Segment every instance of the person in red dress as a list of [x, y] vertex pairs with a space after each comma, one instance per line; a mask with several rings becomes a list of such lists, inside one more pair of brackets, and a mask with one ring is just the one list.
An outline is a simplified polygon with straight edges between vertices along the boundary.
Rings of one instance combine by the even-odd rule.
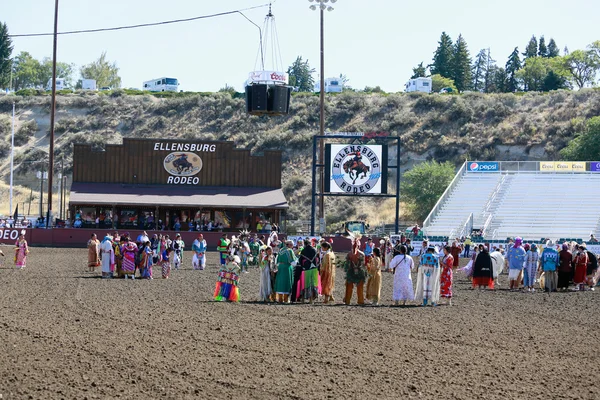
[[577, 254], [574, 260], [575, 268], [573, 282], [579, 290], [585, 290], [587, 266], [589, 259], [584, 247], [580, 246], [577, 246]]
[[452, 305], [452, 293], [453, 271], [454, 258], [451, 252], [452, 248], [448, 244], [444, 248], [444, 256], [442, 259], [441, 265], [442, 269], [440, 279], [441, 279], [440, 286], [440, 297], [447, 299], [447, 304]]

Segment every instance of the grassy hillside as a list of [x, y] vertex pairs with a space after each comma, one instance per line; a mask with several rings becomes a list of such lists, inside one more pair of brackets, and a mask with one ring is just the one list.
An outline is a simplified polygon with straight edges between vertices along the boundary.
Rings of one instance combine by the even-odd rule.
[[[385, 131], [402, 138], [401, 160], [404, 170], [425, 159], [448, 160], [458, 164], [467, 159], [551, 160], [558, 157], [558, 153], [579, 130], [586, 119], [600, 114], [600, 90], [584, 90], [577, 92], [561, 91], [552, 93], [432, 95], [418, 93], [381, 95], [349, 92], [326, 96], [326, 131]], [[234, 140], [238, 147], [247, 147], [256, 152], [274, 148], [284, 150], [284, 190], [290, 202], [290, 219], [308, 219], [310, 207], [310, 152], [313, 136], [319, 129], [319, 98], [311, 94], [298, 94], [293, 96], [290, 115], [277, 117], [259, 117], [246, 115], [244, 99], [226, 93], [178, 94], [168, 98], [161, 98], [150, 95], [129, 95], [122, 91], [108, 93], [83, 92], [59, 96], [57, 104], [56, 142], [56, 160], [64, 160], [66, 170], [70, 171], [73, 143], [89, 143], [100, 146], [105, 143], [120, 143], [123, 137], [164, 137], [212, 140]], [[30, 196], [29, 186], [40, 187], [33, 174], [47, 155], [50, 97], [46, 95], [32, 96], [0, 96], [0, 176], [3, 184], [0, 188], [0, 213], [8, 213], [8, 197], [2, 186], [8, 182], [8, 151], [10, 147], [10, 117], [14, 100], [17, 108], [18, 143], [15, 170], [22, 195]], [[327, 218], [329, 224], [355, 217], [368, 218], [372, 224], [382, 221], [391, 223], [393, 218], [393, 200], [378, 203], [367, 199], [349, 202], [335, 197], [327, 200]]]

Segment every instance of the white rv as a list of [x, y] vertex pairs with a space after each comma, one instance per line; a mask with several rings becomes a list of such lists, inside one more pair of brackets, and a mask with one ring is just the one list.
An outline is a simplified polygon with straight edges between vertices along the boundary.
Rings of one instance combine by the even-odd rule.
[[[63, 78], [57, 78], [56, 81], [56, 90], [62, 90], [67, 88], [66, 86], [65, 79]], [[52, 90], [52, 78], [50, 78], [47, 84], [46, 89], [47, 90]]]
[[162, 77], [152, 80], [143, 82], [143, 86], [142, 90], [155, 91], [153, 92], [172, 91], [178, 91], [179, 84], [177, 79], [173, 78]]
[[[327, 93], [339, 93], [343, 91], [343, 84], [340, 78], [326, 78], [325, 81], [325, 90], [323, 90]], [[320, 92], [320, 79], [315, 83], [314, 88], [315, 92]]]
[[418, 92], [431, 93], [432, 89], [432, 79], [425, 77], [421, 77], [412, 79], [407, 82], [405, 86], [407, 92]]
[[96, 80], [92, 79], [82, 79], [82, 89], [85, 90], [95, 90], [97, 89]]

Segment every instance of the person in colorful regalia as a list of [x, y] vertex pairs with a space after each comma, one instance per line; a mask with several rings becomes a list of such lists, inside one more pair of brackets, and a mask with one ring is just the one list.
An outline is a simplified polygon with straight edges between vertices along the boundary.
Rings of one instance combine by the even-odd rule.
[[101, 255], [102, 271], [102, 278], [107, 279], [112, 278], [113, 273], [112, 272], [115, 260], [114, 254], [114, 250], [112, 244], [112, 236], [106, 235], [103, 240], [100, 246]]
[[178, 270], [183, 261], [183, 256], [185, 245], [184, 241], [182, 239], [180, 233], [176, 234], [176, 238], [173, 242], [172, 246], [174, 251], [173, 262], [175, 269]]
[[297, 286], [297, 290], [296, 292], [303, 303], [306, 299], [312, 304], [319, 294], [319, 260], [317, 251], [312, 245], [311, 240], [305, 240], [303, 249], [300, 255], [299, 260], [302, 270]]
[[251, 257], [249, 257], [249, 265], [255, 266], [258, 265], [258, 261], [260, 246], [259, 240], [256, 234], [255, 234], [253, 238], [250, 239], [249, 246], [251, 254]]
[[29, 251], [27, 242], [25, 239], [25, 230], [22, 230], [20, 233], [18, 238], [15, 244], [15, 255], [14, 259], [15, 265], [17, 269], [21, 269], [26, 267], [26, 262]]
[[277, 274], [275, 278], [275, 291], [278, 303], [288, 303], [290, 294], [292, 290], [293, 280], [293, 265], [298, 261], [293, 250], [293, 241], [289, 240], [286, 240], [285, 247], [279, 251], [277, 258]]
[[203, 237], [203, 233], [200, 233], [195, 241], [193, 242], [192, 249], [194, 253], [192, 261], [192, 265], [194, 270], [204, 270], [206, 262], [206, 258], [205, 254], [207, 249], [207, 245], [206, 241]]
[[171, 254], [172, 250], [170, 247], [164, 250], [161, 254], [161, 256], [160, 260], [161, 264], [162, 278], [164, 279], [168, 279], [170, 275], [171, 271], [170, 252]]
[[350, 305], [355, 285], [357, 288], [357, 302], [360, 306], [364, 304], [364, 286], [367, 275], [367, 272], [365, 262], [365, 254], [360, 250], [360, 237], [352, 233], [349, 233], [349, 237], [352, 241], [352, 251], [347, 255], [345, 264], [346, 276], [346, 288], [344, 302], [346, 305]]
[[382, 284], [381, 267], [382, 263], [381, 258], [381, 252], [379, 248], [374, 248], [372, 256], [367, 264], [368, 282], [367, 280], [366, 290], [367, 294], [366, 295], [367, 299], [371, 301], [373, 305], [378, 305], [380, 297]]
[[336, 259], [335, 254], [331, 249], [331, 243], [324, 241], [321, 244], [321, 248], [323, 252], [320, 270], [321, 288], [324, 304], [335, 301], [333, 294], [335, 286], [336, 264]]
[[113, 247], [115, 260], [115, 264], [114, 269], [118, 278], [123, 278], [122, 266], [122, 262], [123, 258], [121, 248], [125, 244], [124, 237], [115, 236], [112, 243]]
[[249, 258], [251, 258], [251, 251], [248, 242], [248, 232], [244, 230], [240, 232], [238, 243], [237, 253], [241, 260], [241, 268], [243, 272], [248, 272]]
[[141, 278], [149, 279], [153, 279], [153, 272], [152, 268], [153, 264], [153, 251], [151, 248], [151, 242], [147, 241], [142, 248], [141, 252], [140, 271]]
[[100, 266], [100, 244], [95, 233], [92, 233], [90, 239], [87, 244], [88, 252], [88, 262], [89, 272], [94, 272], [96, 267]]
[[425, 306], [430, 302], [434, 307], [439, 302], [440, 294], [440, 267], [438, 258], [436, 254], [436, 248], [430, 244], [425, 253], [421, 257], [418, 271], [415, 298], [418, 301], [422, 301], [423, 306]]
[[124, 240], [124, 243], [121, 248], [122, 260], [122, 272], [126, 279], [130, 278], [135, 280], [136, 259], [138, 252], [138, 248], [134, 242], [130, 241], [130, 239], [127, 235]]
[[453, 293], [452, 294], [453, 276], [454, 256], [452, 253], [452, 246], [446, 245], [443, 250], [443, 255], [441, 263], [440, 288], [440, 296], [446, 299], [448, 305], [452, 305], [452, 301]]
[[238, 285], [239, 281], [240, 265], [241, 261], [238, 256], [229, 255], [226, 259], [226, 263], [222, 265], [219, 271], [214, 294], [215, 301], [223, 301], [238, 302], [240, 297]]
[[219, 245], [217, 246], [217, 250], [220, 254], [220, 265], [225, 265], [227, 260], [227, 258], [229, 251], [230, 241], [227, 237], [227, 233], [223, 233], [222, 236], [219, 241]]

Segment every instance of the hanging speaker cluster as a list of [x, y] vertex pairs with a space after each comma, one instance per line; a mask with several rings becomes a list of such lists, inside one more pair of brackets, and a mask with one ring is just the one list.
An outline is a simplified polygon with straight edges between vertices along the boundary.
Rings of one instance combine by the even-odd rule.
[[[266, 17], [264, 26], [261, 32], [259, 52], [260, 65], [261, 70], [251, 72], [245, 83], [246, 105], [247, 113], [254, 115], [266, 115], [271, 116], [288, 114], [292, 89], [289, 85], [289, 77], [287, 73], [282, 72], [283, 66], [279, 52], [278, 41], [274, 17], [269, 7], [269, 13]], [[265, 70], [265, 58], [272, 60], [272, 70]], [[266, 54], [270, 49], [274, 53], [270, 55]], [[262, 33], [264, 30], [265, 36], [264, 41]]]

